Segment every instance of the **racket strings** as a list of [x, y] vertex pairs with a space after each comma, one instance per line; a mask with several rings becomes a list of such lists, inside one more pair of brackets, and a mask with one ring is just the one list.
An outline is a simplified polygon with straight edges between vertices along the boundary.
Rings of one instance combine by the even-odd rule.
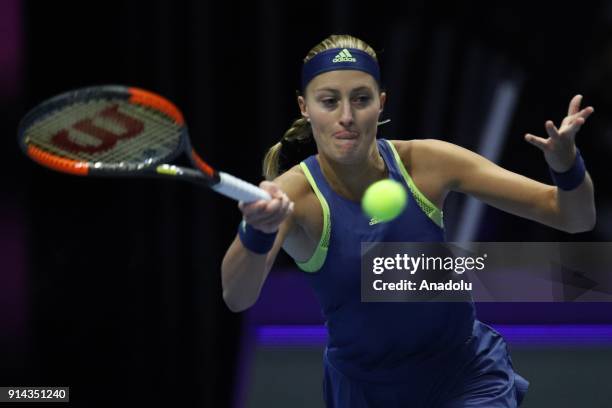
[[[91, 117], [103, 110], [104, 106], [113, 106], [106, 102], [92, 107], [91, 104], [82, 104], [76, 109], [56, 115], [56, 118], [49, 118], [47, 126], [55, 129], [43, 129], [44, 125], [39, 129], [33, 129], [34, 134], [42, 135], [42, 138], [34, 138], [43, 147], [57, 154], [61, 154], [74, 159], [93, 161], [117, 162], [135, 158], [136, 152], [140, 152], [142, 146], [140, 142], [143, 138], [139, 136], [133, 139], [117, 140], [116, 145], [107, 150], [92, 154], [85, 151], [73, 152], [62, 148], [53, 143], [51, 137], [60, 129], [66, 129], [83, 118]], [[168, 126], [172, 122], [160, 120], [159, 116], [143, 108], [125, 104], [130, 107], [129, 111], [139, 110], [136, 115], [132, 112], [132, 116], [142, 117], [142, 113], [147, 116], [144, 121], [146, 127], [141, 134], [146, 136], [147, 143], [153, 149], [159, 149], [162, 145], [173, 146], [165, 148], [166, 152], [160, 152], [161, 156], [170, 152], [176, 145], [176, 131], [169, 131]], [[70, 139], [81, 145], [91, 145], [90, 141], [94, 141], [93, 147], [101, 142], [87, 133], [71, 129]], [[111, 127], [123, 127], [106, 118], [97, 117], [95, 123], [105, 128]], [[71, 115], [70, 124], [64, 119], [67, 115]]]
[[92, 101], [85, 103], [74, 103], [69, 107], [52, 113], [44, 118], [37, 121], [26, 130], [26, 134], [28, 142], [34, 142], [40, 147], [56, 153], [61, 151], [50, 143], [50, 138], [62, 129], [69, 129], [75, 121], [73, 116], [80, 118], [84, 118], [90, 114], [92, 110], [91, 105]]
[[145, 127], [141, 136], [137, 136], [129, 139], [119, 140], [116, 149], [111, 149], [103, 161], [115, 163], [123, 161], [133, 161], [138, 162], [155, 161], [168, 156], [177, 149], [180, 141], [181, 131], [181, 127], [172, 122], [156, 112], [140, 106], [125, 103], [128, 112], [143, 121]]
[[[102, 143], [102, 141], [86, 133], [73, 129], [73, 125], [87, 118], [92, 118], [108, 104], [106, 101], [85, 101], [87, 102], [74, 103], [70, 107], [57, 111], [36, 123], [26, 133], [28, 140], [35, 143], [38, 147], [55, 154], [78, 160], [92, 161], [93, 156], [84, 151], [78, 153], [74, 153], [69, 150], [64, 149], [53, 142], [53, 136], [63, 130], [67, 130], [70, 132], [69, 139], [80, 145], [87, 146], [96, 146]], [[110, 126], [110, 131], [118, 127], [118, 123]], [[105, 157], [101, 154], [96, 155], [98, 160]], [[104, 127], [109, 126], [106, 122]]]
[[[143, 106], [128, 103], [123, 100], [89, 100], [83, 102], [79, 102], [51, 114], [31, 126], [26, 132], [26, 137], [29, 143], [52, 154], [79, 161], [102, 162], [106, 164], [135, 163], [145, 163], [160, 160], [172, 154], [179, 146], [182, 127], [162, 114]], [[105, 141], [84, 131], [75, 130], [74, 125], [80, 123], [82, 128], [93, 126], [118, 136], [109, 147], [98, 152], [88, 152], [86, 148], [74, 151], [58, 143], [54, 138], [61, 131], [69, 131], [69, 142], [94, 149]], [[121, 138], [122, 133], [129, 132], [125, 122], [129, 119], [118, 120], [125, 115], [142, 123], [144, 127], [132, 137]], [[104, 115], [100, 113], [117, 105], [117, 114]]]

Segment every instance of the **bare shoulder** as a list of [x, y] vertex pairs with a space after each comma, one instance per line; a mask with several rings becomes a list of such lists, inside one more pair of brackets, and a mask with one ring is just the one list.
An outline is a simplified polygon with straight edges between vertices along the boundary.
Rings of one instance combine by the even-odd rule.
[[456, 158], [459, 150], [466, 150], [458, 146], [441, 140], [433, 139], [415, 139], [411, 140], [391, 140], [398, 153], [407, 171], [411, 177], [414, 183], [421, 192], [440, 208], [442, 207], [455, 171], [454, 158]]
[[435, 157], [442, 157], [446, 155], [451, 154], [459, 149], [466, 150], [461, 147], [448, 142], [436, 139], [415, 139], [411, 140], [393, 140], [391, 141], [402, 159], [409, 162], [422, 158], [427, 159], [431, 155], [435, 155]]
[[397, 151], [402, 161], [406, 162], [410, 155], [415, 140], [389, 140]]
[[445, 141], [434, 139], [415, 139], [407, 141], [396, 140], [392, 141], [406, 167], [413, 172], [428, 171], [428, 172], [435, 171], [442, 173], [456, 170], [454, 168], [458, 161], [473, 158], [474, 153], [462, 147]]

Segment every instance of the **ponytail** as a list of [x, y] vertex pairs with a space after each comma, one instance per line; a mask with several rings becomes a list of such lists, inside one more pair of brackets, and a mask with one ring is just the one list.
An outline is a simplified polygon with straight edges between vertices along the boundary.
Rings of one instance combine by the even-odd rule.
[[313, 137], [310, 123], [304, 118], [299, 118], [293, 122], [292, 126], [286, 131], [281, 140], [269, 149], [265, 156], [263, 163], [263, 174], [266, 180], [272, 180], [306, 158], [317, 153], [316, 145]]

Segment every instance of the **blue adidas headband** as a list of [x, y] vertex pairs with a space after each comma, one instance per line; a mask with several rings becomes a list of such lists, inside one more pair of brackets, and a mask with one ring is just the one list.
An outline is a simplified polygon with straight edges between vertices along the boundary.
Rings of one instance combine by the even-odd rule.
[[328, 71], [341, 70], [357, 70], [365, 72], [373, 76], [379, 85], [380, 83], [380, 72], [378, 64], [372, 56], [362, 50], [351, 48], [335, 48], [321, 52], [317, 54], [303, 65], [302, 72], [302, 93], [310, 81], [316, 76]]

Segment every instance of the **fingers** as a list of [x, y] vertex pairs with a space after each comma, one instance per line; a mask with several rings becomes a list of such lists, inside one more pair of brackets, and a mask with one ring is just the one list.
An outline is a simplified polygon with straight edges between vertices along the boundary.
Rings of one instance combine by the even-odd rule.
[[266, 223], [273, 219], [277, 214], [285, 212], [287, 207], [289, 206], [290, 201], [287, 196], [280, 198], [276, 197], [268, 201], [261, 200], [248, 204], [242, 206], [241, 210], [246, 221], [251, 224], [260, 223]]
[[559, 136], [559, 131], [556, 127], [553, 122], [549, 120], [545, 124], [545, 129], [549, 137], [553, 138], [558, 138]]
[[585, 119], [589, 117], [594, 111], [594, 107], [590, 106], [581, 110], [580, 111], [580, 106], [582, 102], [583, 96], [581, 95], [575, 95], [570, 102], [568, 110], [568, 115], [567, 115], [571, 122], [573, 122], [574, 117], [581, 117]]
[[568, 110], [568, 114], [561, 123], [560, 128], [556, 127], [553, 122], [549, 120], [545, 122], [545, 128], [548, 138], [544, 138], [529, 134], [524, 135], [526, 141], [544, 151], [549, 151], [555, 147], [559, 142], [563, 144], [569, 142], [573, 143], [574, 138], [581, 126], [585, 123], [587, 119], [594, 111], [593, 107], [589, 106], [581, 110], [580, 105], [582, 101], [582, 95], [575, 95], [570, 102]]
[[578, 113], [578, 117], [581, 117], [586, 120], [594, 111], [594, 108], [591, 106], [588, 107], [582, 110]]
[[529, 133], [525, 135], [525, 140], [529, 143], [543, 151], [547, 148], [548, 144], [547, 139], [542, 138]]
[[246, 203], [240, 202], [238, 206], [242, 212], [244, 220], [251, 225], [256, 228], [266, 232], [272, 232], [278, 230], [279, 226], [287, 216], [293, 212], [294, 204], [289, 198], [275, 183], [265, 181], [260, 183], [260, 187], [266, 191], [271, 195], [272, 199], [268, 201], [264, 200], [260, 200], [250, 203]]
[[273, 197], [279, 193], [280, 189], [274, 182], [263, 180], [259, 185], [259, 187], [269, 193], [271, 197]]
[[287, 216], [293, 212], [293, 208], [294, 204], [287, 199], [287, 202], [280, 206], [278, 211], [274, 213], [269, 217], [256, 221], [257, 225], [255, 227], [268, 232], [276, 231]]
[[563, 125], [571, 125], [579, 119], [582, 125], [586, 120], [594, 111], [593, 107], [588, 107], [584, 109], [571, 116], [567, 116], [563, 121]]
[[570, 102], [568, 110], [568, 116], [574, 115], [574, 114], [578, 113], [582, 99], [582, 95], [575, 95]]

